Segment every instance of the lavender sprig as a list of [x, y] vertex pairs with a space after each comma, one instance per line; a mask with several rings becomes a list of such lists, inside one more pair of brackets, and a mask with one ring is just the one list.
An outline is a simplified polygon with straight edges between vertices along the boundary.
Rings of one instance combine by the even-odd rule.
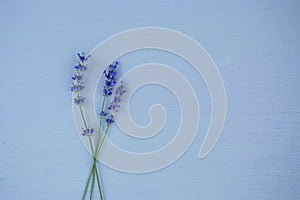
[[84, 73], [87, 69], [87, 63], [90, 56], [86, 56], [84, 52], [81, 53], [78, 53], [77, 55], [79, 59], [78, 63], [75, 67], [74, 65], [75, 72], [73, 77], [72, 78], [74, 82], [72, 84], [71, 88], [71, 92], [73, 92], [77, 94], [77, 97], [74, 98], [74, 103], [79, 106], [81, 107], [83, 105], [85, 97], [81, 96], [80, 94], [83, 89], [85, 88], [83, 80]]
[[[100, 196], [101, 200], [103, 199], [102, 196], [102, 192], [100, 186], [100, 182], [98, 173], [98, 169], [96, 165], [95, 150], [91, 138], [94, 132], [94, 128], [88, 128], [88, 125], [82, 108], [84, 103], [85, 98], [81, 94], [82, 90], [86, 87], [84, 85], [83, 78], [84, 74], [87, 69], [87, 63], [90, 56], [86, 56], [85, 53], [81, 52], [83, 53], [78, 53], [77, 55], [79, 59], [78, 64], [74, 67], [75, 71], [74, 75], [72, 78], [74, 82], [72, 84], [71, 88], [71, 92], [75, 93], [77, 95], [74, 99], [74, 104], [75, 104], [79, 107], [81, 116], [84, 123], [84, 126], [82, 134], [83, 136], [87, 136], [89, 140], [90, 146], [93, 156], [94, 160], [94, 164], [89, 177], [87, 181], [82, 199], [86, 199], [85, 198], [90, 180], [91, 176], [92, 173], [93, 175], [93, 184], [95, 181], [95, 177], [96, 175]], [[92, 198], [93, 190], [93, 185], [92, 188], [90, 192], [90, 199]]]
[[84, 136], [91, 136], [94, 132], [94, 130], [93, 129], [89, 129], [83, 112], [82, 107], [86, 98], [81, 95], [82, 90], [85, 88], [83, 80], [84, 73], [87, 69], [87, 63], [90, 56], [86, 56], [84, 52], [81, 53], [78, 53], [77, 55], [79, 59], [78, 63], [75, 67], [74, 65], [75, 72], [73, 77], [72, 78], [74, 82], [72, 84], [71, 88], [71, 92], [75, 93], [77, 94], [75, 98], [74, 99], [74, 104], [76, 104], [80, 109], [82, 119], [84, 123], [85, 128], [82, 134]]
[[122, 99], [122, 97], [125, 93], [126, 91], [123, 81], [121, 81], [121, 85], [116, 89], [114, 98], [113, 99], [113, 100], [109, 106], [108, 109], [112, 111], [112, 113], [116, 113], [118, 112], [120, 107], [120, 103]]
[[109, 65], [108, 69], [104, 70], [104, 72], [103, 73], [106, 79], [105, 80], [103, 91], [102, 90], [103, 96], [107, 97], [111, 95], [112, 95], [112, 91], [117, 81], [116, 80], [117, 70], [119, 63], [117, 60], [114, 64]]
[[[100, 130], [102, 130], [102, 122], [104, 117], [108, 115], [108, 113], [105, 109], [105, 105], [106, 101], [107, 98], [112, 95], [112, 92], [117, 82], [117, 71], [119, 64], [119, 62], [117, 61], [112, 64], [109, 65], [108, 68], [103, 71], [103, 74], [105, 78], [102, 93], [103, 96], [102, 105], [101, 111], [99, 115], [100, 119], [99, 126], [99, 133], [100, 135]], [[98, 139], [97, 144], [98, 145], [100, 141]], [[101, 136], [97, 137], [100, 138], [100, 137]]]

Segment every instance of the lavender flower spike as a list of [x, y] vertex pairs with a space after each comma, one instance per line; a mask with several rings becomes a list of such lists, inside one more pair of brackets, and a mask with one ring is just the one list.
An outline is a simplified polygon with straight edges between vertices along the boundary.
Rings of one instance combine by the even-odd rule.
[[114, 113], [118, 112], [120, 107], [120, 103], [122, 99], [121, 99], [125, 92], [126, 92], [125, 87], [123, 83], [123, 81], [121, 81], [121, 85], [116, 89], [115, 95], [113, 100], [108, 108], [110, 110]]
[[115, 64], [112, 64], [108, 66], [110, 67], [103, 72], [103, 73], [105, 76], [105, 82], [103, 90], [103, 96], [107, 97], [111, 95], [112, 95], [112, 91], [117, 81], [116, 80], [117, 70], [116, 72], [119, 63], [116, 60]]
[[75, 72], [73, 77], [72, 78], [74, 82], [72, 84], [71, 88], [71, 92], [77, 93], [77, 97], [75, 98], [74, 99], [74, 103], [79, 106], [82, 106], [84, 102], [85, 97], [81, 96], [81, 92], [84, 88], [85, 87], [83, 81], [84, 72], [87, 70], [87, 62], [90, 57], [90, 54], [89, 56], [85, 56], [85, 53], [82, 52], [77, 54], [79, 59], [78, 63], [79, 64], [74, 67], [75, 68]]

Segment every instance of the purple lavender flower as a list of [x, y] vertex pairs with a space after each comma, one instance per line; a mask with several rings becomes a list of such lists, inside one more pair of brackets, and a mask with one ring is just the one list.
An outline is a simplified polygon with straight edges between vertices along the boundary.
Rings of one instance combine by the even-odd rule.
[[79, 97], [74, 98], [74, 102], [76, 105], [80, 105], [79, 106], [83, 104], [84, 102], [85, 97], [81, 96], [77, 96]]
[[72, 84], [71, 88], [71, 92], [74, 92], [78, 94], [79, 95], [75, 98], [74, 99], [74, 103], [77, 105], [81, 106], [84, 102], [85, 97], [81, 96], [80, 97], [80, 93], [84, 88], [83, 79], [84, 73], [87, 69], [86, 64], [87, 66], [87, 62], [90, 57], [90, 55], [88, 56], [84, 55], [86, 54], [82, 52], [77, 54], [79, 59], [78, 64], [74, 67], [76, 71], [75, 72], [74, 76], [71, 78], [75, 81]]
[[114, 122], [114, 117], [112, 114], [110, 117], [106, 119], [106, 122], [108, 126], [112, 125]]
[[85, 85], [84, 87], [83, 82], [79, 82], [81, 83], [73, 83], [71, 88], [71, 92], [75, 92], [76, 93], [80, 92], [84, 89]]
[[74, 76], [72, 78], [73, 80], [78, 82], [82, 82], [83, 76], [83, 74], [77, 73], [78, 74], [74, 74]]
[[94, 133], [94, 129], [92, 128], [90, 129], [83, 129], [83, 131], [82, 135], [85, 136], [90, 136]]
[[87, 70], [87, 67], [86, 66], [81, 64], [82, 63], [77, 63], [79, 64], [73, 67], [79, 72], [83, 72]]
[[87, 69], [86, 64], [87, 66], [87, 62], [90, 57], [90, 56], [85, 57], [85, 53], [82, 52], [77, 54], [79, 58], [78, 66], [77, 64], [75, 67], [76, 72], [72, 78], [74, 81], [73, 85], [72, 83], [71, 91], [74, 92], [81, 92], [84, 87], [83, 83], [83, 79], [84, 71], [88, 70]]
[[101, 117], [105, 117], [108, 113], [104, 111], [103, 111], [98, 115]]
[[82, 53], [77, 53], [77, 55], [79, 59], [80, 62], [83, 63], [87, 62], [90, 57], [90, 55], [86, 56], [84, 52], [80, 52]]
[[[116, 90], [113, 100], [107, 108], [101, 112], [100, 115], [101, 121], [104, 117], [108, 127], [114, 123], [114, 114], [119, 111], [121, 99], [124, 94], [126, 91], [123, 83], [121, 80], [121, 84]], [[104, 98], [107, 97], [111, 96], [113, 92], [112, 92], [117, 82], [116, 75], [117, 77], [117, 69], [119, 64], [120, 63], [116, 61], [114, 64], [109, 65], [109, 66], [103, 73], [105, 77], [104, 87], [103, 88], [103, 93]], [[109, 116], [106, 115], [110, 114], [109, 115]]]
[[122, 99], [121, 99], [125, 92], [126, 92], [125, 87], [123, 83], [123, 81], [121, 81], [121, 85], [116, 89], [114, 98], [109, 107], [107, 108], [110, 110], [114, 113], [118, 112], [120, 107], [120, 103]]
[[77, 55], [79, 59], [79, 61], [77, 65], [75, 66], [74, 67], [77, 72], [83, 72], [87, 70], [87, 69], [86, 65], [88, 60], [90, 57], [90, 55], [86, 56], [85, 57], [85, 53], [83, 52], [81, 53], [77, 53]]
[[121, 85], [116, 89], [116, 95], [121, 96], [123, 96], [126, 91], [124, 84], [124, 83], [125, 82], [121, 81]]
[[103, 96], [107, 97], [111, 95], [112, 95], [112, 91], [117, 81], [116, 80], [117, 71], [116, 71], [119, 64], [116, 60], [115, 64], [113, 64], [109, 65], [108, 69], [104, 70], [104, 72], [103, 73], [106, 79], [105, 78], [105, 82], [103, 90]]

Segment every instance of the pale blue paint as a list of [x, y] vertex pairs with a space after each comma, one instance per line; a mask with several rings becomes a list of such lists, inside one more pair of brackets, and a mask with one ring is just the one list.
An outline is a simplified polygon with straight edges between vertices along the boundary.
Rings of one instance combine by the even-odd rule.
[[[187, 77], [196, 90], [200, 102], [202, 118], [198, 136], [186, 154], [173, 165], [163, 170], [153, 173], [138, 175], [121, 173], [102, 166], [101, 170], [107, 200], [131, 199], [174, 200], [185, 199], [190, 200], [207, 199], [211, 200], [270, 199], [300, 199], [300, 175], [300, 91], [298, 78], [300, 74], [300, 49], [299, 40], [300, 30], [299, 1], [293, 1], [194, 1], [189, 3], [182, 1], [162, 1], [158, 0], [146, 1], [48, 1], [21, 0], [17, 1], [0, 1], [0, 26], [1, 96], [0, 177], [0, 199], [79, 199], [91, 164], [91, 159], [81, 144], [75, 132], [72, 117], [69, 87], [71, 82], [72, 66], [76, 62], [74, 54], [78, 51], [89, 51], [100, 42], [112, 35], [124, 30], [142, 26], [155, 26], [171, 28], [190, 35], [206, 48], [218, 66], [223, 77], [227, 92], [228, 104], [227, 118], [223, 133], [214, 151], [205, 160], [198, 160], [197, 154], [209, 121], [209, 97], [202, 78], [194, 75], [193, 70], [187, 63], [171, 55], [157, 51], [139, 52], [122, 58], [124, 71], [138, 64], [149, 62], [161, 62], [173, 66]], [[147, 123], [146, 111], [149, 105], [159, 102], [164, 103], [171, 116], [163, 134], [149, 141], [140, 141], [129, 138], [116, 131], [115, 135], [111, 135], [112, 140], [128, 150], [145, 151], [155, 149], [169, 141], [174, 134], [178, 121], [179, 108], [175, 99], [168, 101], [172, 94], [159, 87], [147, 87], [137, 93], [132, 103], [133, 116], [140, 124]], [[162, 100], [151, 94], [155, 93], [162, 95]], [[144, 104], [140, 100], [148, 97]]]

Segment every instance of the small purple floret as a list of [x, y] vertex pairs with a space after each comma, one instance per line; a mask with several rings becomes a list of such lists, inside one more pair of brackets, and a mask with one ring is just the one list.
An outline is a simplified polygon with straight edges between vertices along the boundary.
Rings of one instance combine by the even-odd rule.
[[108, 124], [109, 126], [113, 124], [114, 122], [114, 118], [112, 114], [110, 117], [106, 119], [107, 126]]
[[90, 129], [84, 129], [82, 135], [85, 136], [90, 136], [94, 133], [94, 129], [92, 128]]
[[77, 55], [81, 63], [83, 63], [87, 61], [90, 57], [90, 55], [87, 56], [87, 58], [84, 52], [80, 52], [82, 53], [77, 53]]
[[82, 82], [83, 76], [83, 74], [78, 74], [80, 73], [76, 74], [71, 78], [75, 81]]
[[74, 84], [74, 82], [71, 88], [71, 92], [81, 92], [84, 88], [85, 87], [82, 82], [80, 83], [78, 83]]
[[105, 117], [108, 113], [103, 111], [98, 115], [101, 117]]
[[81, 96], [74, 98], [74, 102], [75, 104], [80, 106], [81, 105], [85, 102], [84, 101], [85, 97]]

